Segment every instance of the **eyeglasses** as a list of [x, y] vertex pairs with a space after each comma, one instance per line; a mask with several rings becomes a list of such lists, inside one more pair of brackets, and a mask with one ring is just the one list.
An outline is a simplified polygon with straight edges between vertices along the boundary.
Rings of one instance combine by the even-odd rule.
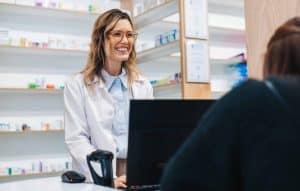
[[138, 34], [136, 32], [130, 31], [125, 32], [123, 31], [111, 31], [109, 34], [114, 38], [119, 41], [121, 41], [123, 39], [124, 35], [125, 35], [128, 41], [132, 41], [136, 40]]

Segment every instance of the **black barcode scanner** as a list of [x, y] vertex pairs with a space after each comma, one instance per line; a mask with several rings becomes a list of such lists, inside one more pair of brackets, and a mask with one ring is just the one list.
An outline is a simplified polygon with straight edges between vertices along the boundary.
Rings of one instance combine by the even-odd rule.
[[[114, 187], [113, 174], [112, 165], [113, 153], [108, 151], [100, 150], [96, 150], [87, 156], [87, 161], [94, 183], [95, 184], [110, 187]], [[101, 167], [100, 174], [97, 173], [92, 164], [92, 161]]]

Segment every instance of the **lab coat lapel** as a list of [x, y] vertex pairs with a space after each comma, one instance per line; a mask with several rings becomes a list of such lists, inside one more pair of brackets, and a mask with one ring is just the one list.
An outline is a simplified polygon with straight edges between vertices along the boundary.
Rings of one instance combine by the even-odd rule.
[[144, 86], [144, 80], [142, 79], [137, 79], [137, 81], [136, 79], [132, 85], [131, 90], [132, 88], [132, 95], [133, 99], [138, 99], [145, 98], [145, 89], [143, 88]]
[[100, 79], [99, 87], [101, 91], [105, 94], [105, 98], [106, 96], [108, 100], [112, 105], [114, 101], [113, 102], [113, 97], [111, 95], [108, 91], [108, 90], [105, 86], [104, 82], [101, 80]]

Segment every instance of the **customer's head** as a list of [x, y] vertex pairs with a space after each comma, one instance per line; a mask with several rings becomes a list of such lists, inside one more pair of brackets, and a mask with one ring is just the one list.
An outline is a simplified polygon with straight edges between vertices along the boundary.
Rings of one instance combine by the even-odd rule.
[[88, 84], [94, 79], [95, 75], [100, 77], [103, 81], [104, 80], [101, 74], [102, 68], [105, 68], [105, 65], [112, 62], [119, 63], [124, 67], [128, 75], [129, 83], [133, 81], [136, 76], [136, 62], [135, 41], [137, 34], [134, 30], [133, 22], [128, 14], [118, 9], [113, 9], [106, 12], [99, 16], [94, 25], [92, 33], [90, 48], [88, 59], [87, 63], [83, 71], [85, 84]]
[[279, 76], [300, 76], [300, 17], [296, 17], [291, 19], [278, 28], [273, 35], [270, 40], [267, 47], [267, 51], [265, 55], [264, 64], [264, 78], [266, 78], [270, 75]]

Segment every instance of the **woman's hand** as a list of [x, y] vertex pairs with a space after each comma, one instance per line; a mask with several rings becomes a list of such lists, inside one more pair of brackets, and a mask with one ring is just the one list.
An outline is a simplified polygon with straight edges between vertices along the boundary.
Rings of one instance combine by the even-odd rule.
[[126, 177], [127, 176], [123, 175], [115, 179], [114, 180], [114, 187], [117, 188], [126, 188], [127, 187], [126, 182]]

